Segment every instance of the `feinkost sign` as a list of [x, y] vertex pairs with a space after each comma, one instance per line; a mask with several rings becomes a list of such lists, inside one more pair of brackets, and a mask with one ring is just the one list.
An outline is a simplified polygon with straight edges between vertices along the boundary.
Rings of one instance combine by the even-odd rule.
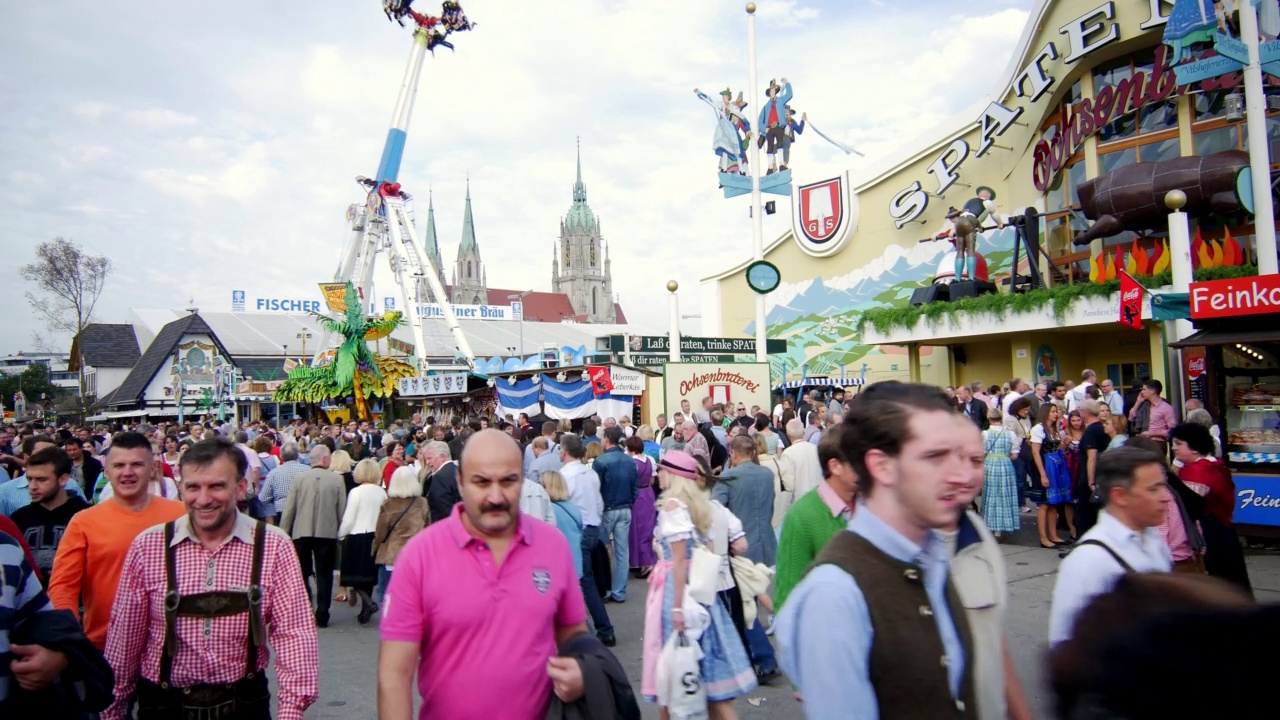
[[1233, 479], [1236, 487], [1236, 504], [1232, 521], [1238, 524], [1280, 526], [1280, 484], [1275, 476], [1243, 474], [1236, 474]]
[[1242, 278], [1190, 283], [1189, 291], [1191, 318], [1197, 320], [1263, 314], [1280, 313], [1280, 275], [1263, 275]]

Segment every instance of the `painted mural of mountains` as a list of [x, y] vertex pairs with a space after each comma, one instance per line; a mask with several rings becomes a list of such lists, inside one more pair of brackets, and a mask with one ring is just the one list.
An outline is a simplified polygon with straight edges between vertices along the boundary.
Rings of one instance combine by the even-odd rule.
[[[828, 280], [819, 277], [783, 283], [767, 299], [768, 336], [788, 340], [788, 351], [785, 356], [770, 357], [776, 373], [793, 372], [804, 363], [810, 375], [838, 373], [842, 367], [849, 371], [875, 348], [861, 345], [855, 327], [860, 314], [868, 309], [906, 305], [915, 289], [931, 283], [942, 262], [953, 249], [949, 242], [924, 242], [911, 246], [889, 245], [880, 256], [862, 267]], [[982, 233], [978, 240], [978, 250], [987, 261], [989, 274], [993, 276], [1009, 273], [1015, 230], [1006, 228]], [[755, 331], [753, 322], [742, 331], [749, 335]]]

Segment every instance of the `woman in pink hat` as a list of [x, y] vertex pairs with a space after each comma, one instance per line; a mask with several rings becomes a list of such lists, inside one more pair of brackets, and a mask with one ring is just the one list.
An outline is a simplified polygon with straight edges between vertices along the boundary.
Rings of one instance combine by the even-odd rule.
[[[658, 464], [658, 480], [662, 493], [658, 501], [658, 522], [655, 537], [660, 539], [660, 557], [649, 578], [650, 588], [646, 603], [642, 691], [648, 701], [657, 702], [656, 667], [663, 647], [672, 632], [700, 631], [697, 641], [703, 653], [699, 666], [712, 717], [722, 720], [737, 720], [733, 699], [757, 687], [757, 680], [749, 658], [724, 605], [715, 601], [709, 606], [702, 605], [687, 594], [689, 563], [695, 544], [706, 546], [714, 512], [711, 502], [696, 484], [698, 465], [694, 457], [684, 451], [674, 450], [666, 453]], [[686, 617], [695, 614], [707, 621], [706, 626], [696, 630], [686, 625]], [[659, 717], [668, 718], [666, 708], [661, 708]]]

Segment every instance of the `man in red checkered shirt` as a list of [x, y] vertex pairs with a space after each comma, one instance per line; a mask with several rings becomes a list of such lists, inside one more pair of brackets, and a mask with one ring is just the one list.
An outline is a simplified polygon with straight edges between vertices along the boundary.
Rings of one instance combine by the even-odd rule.
[[238, 512], [235, 501], [245, 494], [247, 461], [236, 446], [224, 438], [213, 438], [196, 443], [181, 459], [181, 478], [186, 517], [146, 530], [134, 540], [127, 556], [109, 624], [105, 654], [115, 673], [115, 701], [102, 716], [105, 720], [123, 720], [137, 701], [137, 720], [157, 720], [179, 717], [216, 717], [222, 720], [264, 720], [271, 715], [266, 671], [269, 644], [276, 651], [280, 720], [299, 720], [318, 696], [318, 652], [316, 631], [296, 554], [286, 534]]

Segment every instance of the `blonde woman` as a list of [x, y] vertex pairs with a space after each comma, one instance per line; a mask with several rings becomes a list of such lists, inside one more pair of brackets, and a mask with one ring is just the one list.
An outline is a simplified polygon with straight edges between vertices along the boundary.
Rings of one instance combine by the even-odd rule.
[[[658, 466], [658, 479], [662, 494], [658, 501], [659, 514], [657, 536], [660, 540], [661, 556], [649, 578], [650, 585], [645, 617], [642, 691], [648, 701], [657, 702], [656, 667], [664, 644], [673, 632], [684, 632], [686, 608], [709, 615], [709, 622], [697, 640], [703, 654], [699, 664], [711, 716], [720, 720], [737, 720], [733, 699], [757, 687], [757, 681], [749, 659], [728, 612], [720, 601], [702, 607], [686, 595], [689, 565], [694, 544], [705, 545], [712, 528], [715, 512], [711, 501], [697, 485], [698, 462], [685, 451], [674, 450], [666, 453]], [[659, 717], [668, 720], [669, 714], [664, 706]]]
[[603, 445], [599, 442], [592, 442], [585, 445], [585, 454], [582, 462], [588, 467], [592, 467], [594, 460], [603, 454]]
[[783, 485], [781, 467], [777, 456], [769, 452], [767, 436], [763, 433], [757, 433], [754, 438], [759, 464], [769, 470], [773, 474], [774, 496], [773, 514], [771, 520], [772, 527], [776, 530], [781, 526], [783, 517], [793, 503], [794, 493]]
[[399, 553], [411, 538], [430, 524], [430, 512], [426, 499], [422, 497], [422, 485], [418, 478], [418, 471], [411, 467], [402, 467], [392, 474], [387, 499], [381, 506], [377, 520], [373, 548], [378, 577], [374, 595], [375, 602], [381, 603], [392, 572], [394, 563]]
[[581, 545], [581, 535], [583, 527], [581, 512], [575, 504], [570, 501], [570, 493], [563, 475], [557, 471], [546, 471], [541, 476], [541, 483], [552, 503], [556, 526], [566, 538], [572, 553], [577, 577], [581, 579], [583, 572], [583, 561]]
[[379, 607], [371, 596], [378, 579], [378, 574], [373, 555], [373, 549], [380, 510], [387, 496], [380, 484], [381, 474], [375, 461], [366, 459], [357, 464], [354, 475], [357, 486], [350, 492], [338, 533], [342, 548], [340, 585], [354, 591], [361, 601], [361, 610], [357, 619], [362, 624], [366, 624]]
[[[343, 478], [345, 490], [349, 494], [356, 486], [352, 471], [355, 462], [346, 450], [336, 450], [331, 453], [329, 470], [339, 473]], [[345, 587], [333, 599], [338, 602], [347, 602], [353, 607], [357, 601], [357, 596], [354, 591], [349, 591]], [[342, 551], [340, 545], [339, 555]]]
[[355, 464], [354, 460], [348, 452], [344, 450], [336, 450], [331, 454], [329, 470], [338, 473], [343, 477], [345, 489], [349, 493], [357, 486], [352, 471]]

